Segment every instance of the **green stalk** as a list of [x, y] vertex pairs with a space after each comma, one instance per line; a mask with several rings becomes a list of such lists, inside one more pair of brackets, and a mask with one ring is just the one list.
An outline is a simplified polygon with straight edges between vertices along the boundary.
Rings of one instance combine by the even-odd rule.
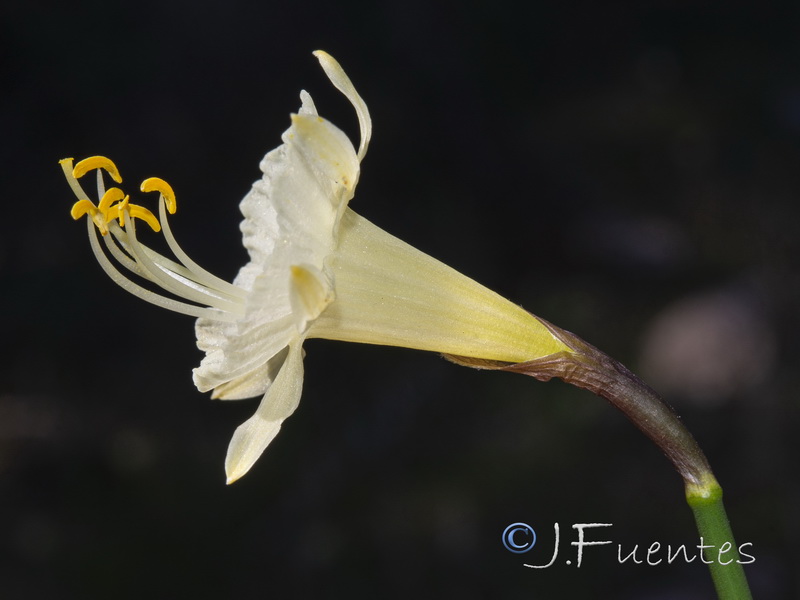
[[722, 599], [748, 599], [752, 597], [750, 593], [745, 575], [741, 565], [742, 560], [732, 532], [722, 500], [722, 489], [712, 475], [703, 487], [687, 488], [687, 500], [694, 513], [695, 519], [701, 538], [701, 544], [711, 547], [705, 552], [705, 561], [709, 566], [718, 597]]
[[483, 369], [502, 370], [526, 374], [542, 381], [559, 378], [570, 384], [589, 390], [604, 398], [621, 411], [664, 452], [684, 480], [687, 501], [692, 509], [704, 549], [702, 561], [708, 565], [719, 600], [748, 600], [752, 598], [722, 500], [722, 491], [703, 452], [677, 415], [660, 397], [657, 393], [624, 366], [576, 336], [537, 317], [557, 339], [564, 343], [570, 350], [528, 362], [512, 364], [446, 355], [445, 358], [462, 365]]

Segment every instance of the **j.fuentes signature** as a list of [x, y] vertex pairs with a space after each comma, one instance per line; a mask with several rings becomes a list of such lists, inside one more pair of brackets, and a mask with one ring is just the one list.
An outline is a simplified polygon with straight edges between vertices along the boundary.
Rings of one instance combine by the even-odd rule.
[[[738, 546], [738, 559], [731, 541], [726, 541], [718, 547], [713, 545], [705, 544], [701, 536], [698, 544], [688, 546], [684, 544], [674, 547], [668, 544], [664, 545], [656, 541], [647, 546], [634, 545], [632, 549], [623, 549], [622, 544], [617, 544], [617, 563], [645, 564], [655, 566], [663, 563], [670, 564], [677, 560], [690, 563], [697, 559], [706, 564], [717, 563], [723, 565], [730, 564], [735, 561], [741, 564], [751, 564], [757, 559], [752, 555], [744, 551], [753, 546], [749, 541]], [[508, 526], [503, 532], [502, 541], [508, 551], [519, 554], [527, 552], [533, 548], [537, 541], [536, 531], [529, 524], [519, 522]], [[584, 555], [584, 549], [589, 547], [611, 545], [614, 541], [603, 539], [587, 539], [587, 530], [612, 527], [612, 523], [576, 523], [571, 526], [577, 533], [577, 540], [569, 542], [575, 549], [575, 565], [580, 568]], [[560, 529], [557, 521], [554, 525], [554, 539], [553, 550], [550, 560], [545, 564], [524, 564], [527, 568], [537, 569], [548, 568], [554, 565], [558, 558], [560, 549]], [[568, 565], [574, 564], [572, 558], [567, 558], [564, 562]]]

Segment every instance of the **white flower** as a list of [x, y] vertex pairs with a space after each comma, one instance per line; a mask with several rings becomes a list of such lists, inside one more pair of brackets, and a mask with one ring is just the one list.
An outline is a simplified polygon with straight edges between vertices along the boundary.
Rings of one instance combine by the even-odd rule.
[[[182, 251], [172, 236], [166, 217], [176, 209], [174, 192], [162, 179], [152, 178], [142, 183], [142, 192], [159, 191], [159, 219], [142, 206], [130, 204], [120, 188], [104, 189], [102, 169], [118, 183], [122, 182], [112, 161], [98, 156], [72, 166], [72, 158], [61, 161], [65, 174], [79, 200], [72, 209], [74, 219], [88, 214], [88, 231], [93, 250], [104, 270], [125, 289], [152, 303], [199, 318], [196, 325], [197, 345], [207, 354], [193, 374], [199, 391], [213, 390], [212, 397], [231, 401], [264, 394], [256, 413], [234, 432], [225, 463], [229, 484], [248, 471], [299, 404], [303, 380], [303, 341], [314, 337], [414, 348], [486, 360], [521, 362], [567, 350], [535, 317], [484, 287], [385, 232], [349, 209], [371, 133], [371, 122], [367, 107], [338, 63], [320, 50], [315, 54], [331, 81], [352, 102], [359, 119], [361, 138], [357, 152], [344, 132], [318, 115], [310, 95], [301, 91], [302, 106], [282, 138], [284, 143], [266, 155], [260, 165], [263, 175], [241, 202], [243, 242], [251, 257], [231, 285], [202, 269]], [[135, 225], [135, 218], [145, 220], [157, 232], [160, 226], [177, 262], [164, 257], [137, 241]], [[99, 245], [98, 229], [110, 253], [123, 267], [189, 303], [162, 296], [123, 277]], [[77, 179], [97, 168], [99, 204], [90, 202]]]

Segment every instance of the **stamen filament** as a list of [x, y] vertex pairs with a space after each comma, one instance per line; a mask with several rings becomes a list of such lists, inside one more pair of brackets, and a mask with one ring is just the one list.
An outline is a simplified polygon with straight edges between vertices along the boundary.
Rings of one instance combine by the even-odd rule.
[[120, 273], [104, 253], [98, 240], [96, 228], [91, 220], [87, 220], [90, 243], [93, 252], [101, 267], [112, 280], [129, 293], [147, 302], [169, 310], [190, 316], [213, 319], [218, 321], [235, 322], [238, 318], [236, 314], [210, 308], [206, 308], [174, 300], [155, 293], [135, 283]]
[[[78, 199], [79, 200], [88, 200], [88, 196], [82, 188], [80, 184], [73, 175], [73, 158], [67, 158], [59, 161], [65, 176], [73, 192]], [[102, 198], [102, 194], [98, 196]]]
[[96, 173], [96, 178], [98, 193], [98, 198], [103, 198], [106, 192], [102, 172], [99, 168]]
[[201, 304], [209, 304], [222, 310], [238, 313], [242, 312], [242, 305], [221, 299], [215, 298], [216, 302], [209, 302], [212, 296], [191, 286], [185, 284], [173, 277], [163, 269], [158, 267], [142, 248], [136, 238], [135, 223], [126, 209], [124, 213], [125, 228], [128, 240], [128, 248], [133, 254], [140, 266], [146, 270], [148, 274], [155, 278], [154, 282], [169, 292]]
[[[120, 264], [133, 273], [153, 283], [162, 287], [158, 280], [149, 273], [145, 268], [129, 256], [134, 254], [130, 249], [127, 233], [113, 222], [110, 229], [112, 236], [105, 236], [104, 240], [109, 251]], [[215, 306], [217, 303], [211, 300], [227, 300], [224, 296], [216, 293], [193, 280], [189, 275], [184, 275], [174, 270], [187, 271], [180, 265], [162, 256], [143, 244], [138, 243], [139, 246], [163, 273], [209, 296], [203, 304]]]
[[[237, 304], [243, 303], [245, 293], [235, 296], [208, 286], [197, 278], [194, 273], [182, 265], [175, 262], [165, 257], [151, 249], [137, 240], [138, 245], [163, 273], [215, 299], [231, 301]], [[117, 233], [119, 237], [118, 241], [123, 248], [128, 252], [128, 237], [124, 230], [120, 228]], [[143, 275], [155, 283], [159, 283], [145, 274]]]
[[124, 231], [115, 224], [110, 229], [112, 236], [105, 236], [104, 240], [109, 251], [117, 261], [130, 271], [139, 276], [152, 281], [145, 270], [133, 259], [124, 251], [127, 251], [127, 243], [120, 239], [120, 235], [124, 235]]
[[246, 296], [246, 292], [234, 285], [216, 276], [202, 268], [189, 257], [182, 249], [177, 242], [172, 233], [167, 218], [166, 202], [162, 194], [159, 203], [159, 215], [164, 237], [173, 253], [183, 265], [197, 280], [210, 288], [234, 298], [243, 300]]

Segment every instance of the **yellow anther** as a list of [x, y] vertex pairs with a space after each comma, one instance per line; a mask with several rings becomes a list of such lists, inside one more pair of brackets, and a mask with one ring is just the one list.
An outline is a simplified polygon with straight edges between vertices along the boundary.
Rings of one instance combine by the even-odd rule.
[[147, 209], [139, 205], [131, 204], [127, 204], [127, 208], [130, 212], [130, 216], [133, 218], [138, 218], [143, 220], [148, 223], [152, 230], [158, 233], [161, 229], [160, 223], [153, 213]]
[[[120, 188], [112, 187], [105, 192], [97, 207], [106, 217], [109, 210], [115, 202], [120, 202], [128, 198]], [[106, 219], [110, 221], [112, 219]]]
[[98, 212], [98, 208], [93, 203], [87, 199], [82, 199], [74, 204], [71, 209], [71, 215], [74, 220], [77, 220], [88, 213], [91, 216], [94, 213]]
[[118, 219], [121, 227], [124, 227], [124, 214], [126, 210], [131, 218], [138, 218], [144, 220], [155, 232], [159, 232], [161, 228], [159, 221], [152, 212], [142, 206], [128, 203], [129, 196], [125, 196], [122, 200], [109, 208], [105, 216], [106, 222], [110, 222], [115, 219]]
[[76, 220], [88, 214], [94, 224], [100, 231], [102, 235], [107, 235], [108, 231], [106, 217], [92, 202], [87, 199], [81, 199], [72, 206], [71, 213], [72, 218]]
[[[91, 170], [98, 169], [103, 169], [108, 172], [114, 181], [118, 183], [122, 183], [122, 179], [116, 166], [110, 159], [102, 156], [93, 156], [80, 161], [73, 169], [73, 176], [77, 179], [81, 177]], [[65, 159], [63, 162], [71, 159]]]
[[158, 191], [163, 196], [166, 203], [167, 209], [170, 214], [174, 214], [177, 210], [175, 195], [173, 189], [167, 182], [160, 178], [152, 177], [143, 181], [140, 188], [142, 192]]
[[[117, 198], [118, 201], [113, 205], [110, 203], [103, 212], [106, 223], [109, 223], [114, 220], [118, 220], [119, 226], [124, 228], [124, 211], [128, 204], [129, 196], [125, 195], [122, 199]], [[106, 193], [101, 201], [101, 206], [108, 195], [108, 193]]]

